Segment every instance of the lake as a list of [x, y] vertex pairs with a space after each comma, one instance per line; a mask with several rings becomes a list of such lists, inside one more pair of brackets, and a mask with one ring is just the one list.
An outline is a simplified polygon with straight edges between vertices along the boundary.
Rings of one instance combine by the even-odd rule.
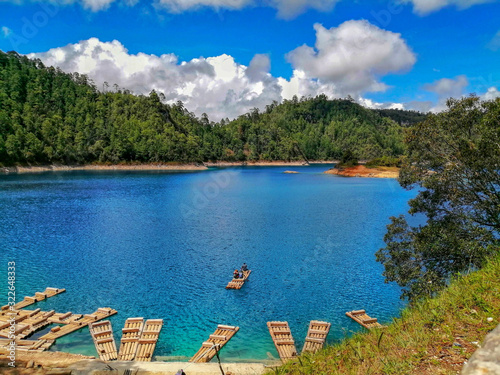
[[[346, 178], [322, 174], [331, 166], [314, 165], [306, 167], [249, 167], [218, 169], [189, 173], [149, 172], [56, 172], [0, 176], [0, 257], [4, 282], [0, 282], [1, 304], [7, 303], [7, 262], [16, 261], [16, 290], [17, 300], [49, 287], [66, 288], [67, 292], [37, 304], [42, 310], [54, 309], [59, 312], [90, 313], [101, 307], [111, 307], [119, 311], [111, 320], [118, 344], [124, 322], [128, 317], [163, 318], [164, 324], [155, 353], [158, 359], [189, 359], [219, 324], [236, 325], [241, 329], [221, 352], [222, 361], [246, 361], [267, 359], [268, 353], [279, 358], [266, 327], [266, 321], [280, 320], [289, 322], [298, 350], [302, 348], [310, 320], [324, 320], [333, 324], [327, 341], [334, 342], [361, 328], [344, 315], [347, 310], [364, 309], [382, 322], [389, 322], [403, 306], [398, 285], [384, 283], [383, 266], [376, 262], [374, 254], [383, 244], [383, 236], [390, 217], [407, 212], [407, 201], [416, 193], [403, 190], [393, 179]], [[87, 327], [59, 340], [51, 349], [96, 355]], [[253, 272], [241, 290], [226, 290], [225, 286], [244, 261]], [[300, 174], [283, 174], [286, 169], [298, 170]]]

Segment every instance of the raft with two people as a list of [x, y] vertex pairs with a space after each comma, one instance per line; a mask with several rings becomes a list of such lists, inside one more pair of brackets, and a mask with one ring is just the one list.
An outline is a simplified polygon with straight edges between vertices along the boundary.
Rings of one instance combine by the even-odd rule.
[[246, 264], [246, 263], [244, 263], [239, 271], [236, 268], [233, 274], [233, 279], [227, 284], [226, 289], [241, 289], [244, 284], [247, 280], [251, 272], [248, 268]]

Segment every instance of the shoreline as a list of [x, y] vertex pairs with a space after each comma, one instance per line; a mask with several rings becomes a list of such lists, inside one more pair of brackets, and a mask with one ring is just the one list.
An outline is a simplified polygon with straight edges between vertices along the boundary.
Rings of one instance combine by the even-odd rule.
[[[174, 362], [153, 361], [149, 362], [125, 361], [110, 361], [106, 362], [91, 356], [87, 356], [62, 352], [57, 352], [47, 351], [45, 352], [16, 352], [16, 370], [15, 374], [28, 374], [32, 373], [34, 369], [40, 368], [49, 373], [57, 373], [66, 374], [70, 372], [79, 373], [92, 373], [95, 371], [109, 371], [109, 366], [121, 373], [123, 371], [133, 369], [135, 374], [141, 375], [172, 374], [176, 373], [178, 369], [184, 369], [190, 375], [220, 375], [220, 369], [217, 361], [206, 363]], [[241, 375], [259, 375], [264, 373], [267, 368], [278, 365], [282, 362], [278, 360], [277, 361], [255, 362], [223, 362], [222, 366], [225, 372]]]
[[338, 168], [334, 167], [322, 173], [329, 174], [344, 177], [355, 177], [378, 178], [384, 178], [397, 179], [399, 176], [399, 168], [395, 167], [376, 167], [370, 168], [363, 165], [356, 165], [358, 166]]
[[[36, 173], [49, 172], [72, 171], [178, 171], [182, 172], [201, 171], [205, 171], [210, 168], [219, 167], [225, 167], [260, 166], [264, 167], [275, 166], [305, 166], [310, 165], [302, 161], [259, 161], [255, 162], [207, 162], [202, 164], [198, 163], [159, 163], [137, 164], [124, 164], [102, 165], [95, 164], [77, 165], [62, 165], [58, 164], [50, 165], [24, 166], [20, 166], [0, 167], [0, 174], [15, 174]], [[336, 161], [311, 161], [310, 164], [334, 164]]]

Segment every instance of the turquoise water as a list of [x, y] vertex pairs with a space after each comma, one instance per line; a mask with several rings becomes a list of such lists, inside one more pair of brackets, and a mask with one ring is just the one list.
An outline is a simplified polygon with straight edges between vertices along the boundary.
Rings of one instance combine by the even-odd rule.
[[[191, 173], [141, 172], [67, 172], [0, 176], [0, 257], [3, 279], [7, 280], [7, 261], [15, 261], [17, 277], [16, 290], [18, 300], [48, 286], [66, 288], [67, 292], [38, 304], [43, 310], [54, 309], [60, 312], [92, 313], [97, 307], [114, 307], [119, 313], [111, 319], [117, 339], [127, 317], [163, 318], [164, 325], [155, 354], [162, 357], [191, 357], [219, 324], [238, 325], [241, 329], [222, 352], [223, 360], [267, 359], [268, 354], [278, 357], [265, 324], [269, 320], [285, 320], [289, 322], [299, 350], [301, 350], [310, 320], [325, 320], [333, 323], [328, 342], [333, 342], [360, 328], [345, 315], [346, 311], [363, 308], [384, 323], [397, 315], [402, 306], [397, 285], [385, 284], [382, 275], [383, 267], [374, 260], [374, 252], [383, 245], [382, 239], [390, 216], [406, 212], [408, 199], [415, 193], [402, 190], [394, 179], [345, 178], [321, 174], [329, 165], [305, 167], [230, 168]], [[86, 328], [57, 341], [53, 349], [85, 354], [95, 354], [89, 332]], [[226, 290], [225, 286], [232, 276], [232, 271], [245, 261], [253, 271], [249, 282], [240, 290]], [[6, 281], [0, 283], [0, 304], [6, 304]], [[300, 170], [301, 174], [282, 174], [285, 169]]]

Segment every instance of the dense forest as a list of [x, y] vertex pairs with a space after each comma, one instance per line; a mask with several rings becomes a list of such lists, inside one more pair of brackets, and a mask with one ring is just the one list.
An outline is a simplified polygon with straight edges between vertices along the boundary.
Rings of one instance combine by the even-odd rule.
[[45, 67], [40, 60], [32, 60], [14, 52], [4, 53], [0, 51], [0, 163], [4, 165], [22, 164], [75, 163], [164, 162], [242, 161], [259, 160], [339, 159], [347, 153], [363, 159], [385, 156], [397, 156], [404, 152], [402, 128], [426, 118], [421, 113], [406, 111], [379, 111], [367, 109], [348, 99], [328, 100], [326, 96], [287, 100], [280, 104], [273, 102], [262, 112], [256, 109], [231, 121], [211, 122], [205, 114], [198, 118], [179, 102], [172, 104], [163, 104], [163, 95], [153, 91], [148, 96], [136, 95], [115, 86], [113, 91], [101, 92], [87, 76], [76, 73], [68, 74], [55, 67]]

